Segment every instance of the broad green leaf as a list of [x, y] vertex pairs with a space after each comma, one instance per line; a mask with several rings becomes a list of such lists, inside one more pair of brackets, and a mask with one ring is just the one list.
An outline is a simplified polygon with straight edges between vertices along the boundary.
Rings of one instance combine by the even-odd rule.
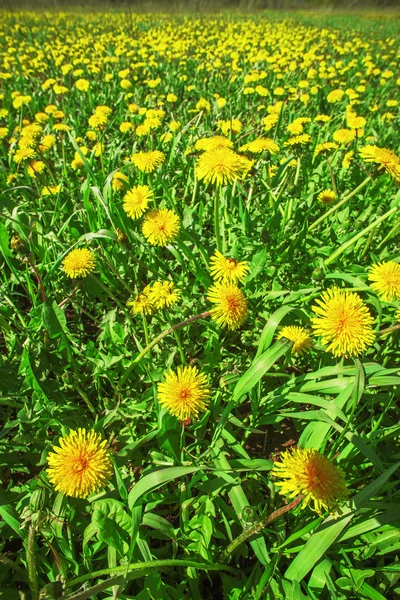
[[176, 467], [171, 467], [155, 471], [143, 477], [132, 489], [129, 494], [128, 500], [128, 504], [131, 510], [143, 495], [173, 480], [202, 470], [202, 467], [178, 466]]
[[293, 310], [293, 307], [288, 305], [283, 305], [272, 314], [265, 325], [260, 337], [260, 339], [257, 350], [256, 357], [257, 358], [266, 350], [270, 347], [277, 328], [282, 320], [287, 314]]
[[288, 351], [292, 345], [291, 341], [282, 339], [277, 342], [268, 350], [256, 359], [246, 373], [240, 378], [235, 387], [233, 394], [233, 402], [237, 402], [253, 388], [268, 371], [276, 361]]

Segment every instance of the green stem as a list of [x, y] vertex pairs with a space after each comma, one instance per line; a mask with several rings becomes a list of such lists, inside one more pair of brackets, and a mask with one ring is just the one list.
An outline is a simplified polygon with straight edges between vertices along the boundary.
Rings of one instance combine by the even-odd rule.
[[207, 570], [226, 570], [231, 572], [235, 572], [232, 568], [222, 564], [209, 564], [191, 560], [173, 559], [166, 559], [162, 560], [156, 560], [145, 562], [134, 563], [101, 570], [86, 574], [74, 579], [66, 584], [67, 588], [83, 583], [91, 579], [102, 577], [105, 575], [123, 575], [128, 576], [129, 572], [134, 571], [148, 569], [162, 569], [170, 567], [184, 567], [182, 568], [190, 567]]
[[47, 299], [47, 297], [43, 283], [42, 279], [36, 266], [34, 263], [32, 258], [28, 258], [27, 260], [35, 274], [36, 278], [38, 282], [42, 299], [43, 303], [45, 303]]
[[129, 368], [125, 372], [119, 383], [119, 388], [123, 385], [129, 376], [133, 369], [135, 364], [139, 362], [146, 354], [164, 338], [178, 329], [191, 323], [202, 318], [210, 317], [211, 311], [206, 311], [204, 312], [189, 318], [169, 328], [163, 332], [151, 341], [140, 353], [133, 361]]
[[327, 162], [328, 168], [330, 172], [331, 179], [333, 190], [335, 193], [336, 197], [338, 197], [338, 192], [335, 178], [333, 170], [329, 159], [327, 159]]
[[180, 338], [179, 334], [178, 332], [174, 330], [174, 336], [179, 350], [181, 361], [182, 364], [186, 364], [186, 360], [182, 344]]
[[38, 600], [39, 596], [39, 583], [37, 573], [36, 565], [34, 543], [35, 545], [35, 531], [34, 527], [30, 526], [29, 528], [27, 542], [26, 554], [28, 573], [29, 585], [31, 592], [32, 600]]
[[369, 235], [363, 250], [358, 260], [359, 264], [360, 263], [366, 254], [371, 243], [375, 232], [375, 229], [372, 229]]
[[143, 313], [142, 315], [143, 329], [144, 329], [145, 341], [147, 347], [149, 344], [149, 333], [147, 321], [146, 317]]
[[[72, 382], [72, 386], [78, 393], [85, 402], [95, 421], [97, 420], [97, 414], [93, 406], [85, 392], [79, 387], [76, 383]], [[79, 376], [79, 372], [78, 371], [77, 376]]]
[[216, 241], [216, 246], [218, 251], [222, 253], [222, 245], [220, 229], [219, 205], [222, 197], [221, 188], [217, 188], [220, 193], [215, 193], [214, 198], [214, 225]]
[[370, 175], [354, 190], [343, 198], [343, 199], [313, 223], [312, 223], [308, 229], [309, 232], [315, 228], [323, 221], [340, 208], [341, 206], [355, 195], [369, 183], [371, 179]]
[[379, 338], [383, 337], [385, 335], [392, 333], [392, 332], [400, 330], [400, 323], [393, 326], [387, 328], [380, 331], [376, 334], [376, 337]]
[[233, 540], [220, 556], [221, 562], [225, 562], [234, 551], [238, 547], [251, 537], [260, 532], [269, 524], [273, 521], [294, 508], [300, 503], [304, 496], [298, 495], [291, 503], [276, 510], [263, 520], [257, 523], [252, 527], [242, 532], [238, 537]]
[[339, 257], [342, 253], [353, 245], [362, 237], [372, 229], [375, 229], [381, 223], [392, 215], [397, 211], [397, 207], [394, 207], [391, 209], [352, 238], [343, 244], [329, 257], [323, 262], [326, 266], [330, 264]]

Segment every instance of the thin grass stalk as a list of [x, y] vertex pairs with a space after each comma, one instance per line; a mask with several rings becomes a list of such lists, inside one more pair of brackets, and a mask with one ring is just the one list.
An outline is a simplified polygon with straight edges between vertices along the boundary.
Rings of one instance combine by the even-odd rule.
[[343, 244], [329, 257], [324, 261], [324, 265], [326, 266], [330, 264], [340, 256], [344, 252], [349, 248], [354, 245], [357, 241], [367, 233], [373, 229], [374, 229], [384, 221], [391, 216], [397, 211], [397, 206], [388, 211], [382, 216], [368, 226], [349, 240]]
[[360, 191], [371, 181], [371, 177], [369, 175], [357, 188], [347, 195], [339, 202], [313, 223], [312, 223], [308, 229], [309, 232], [315, 228], [322, 222], [335, 212], [344, 204]]

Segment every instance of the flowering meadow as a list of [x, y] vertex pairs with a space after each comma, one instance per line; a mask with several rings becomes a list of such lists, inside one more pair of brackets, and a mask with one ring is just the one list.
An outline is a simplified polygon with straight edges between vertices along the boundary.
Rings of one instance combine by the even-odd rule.
[[393, 599], [400, 597], [399, 391], [400, 387], [400, 174], [399, 141], [400, 70], [398, 18], [367, 14], [335, 17], [316, 14], [200, 15], [2, 12], [0, 24], [0, 432], [0, 600], [266, 600]]

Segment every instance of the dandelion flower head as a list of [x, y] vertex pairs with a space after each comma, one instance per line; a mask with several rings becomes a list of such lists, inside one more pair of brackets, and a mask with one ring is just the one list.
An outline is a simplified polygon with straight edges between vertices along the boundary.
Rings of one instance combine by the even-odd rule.
[[306, 449], [298, 448], [293, 450], [288, 450], [282, 453], [279, 461], [275, 462], [272, 472], [280, 481], [276, 483], [280, 494], [293, 498], [299, 495], [303, 496], [302, 506], [303, 510], [307, 506], [322, 516], [326, 510], [337, 512], [338, 502], [345, 499], [348, 494], [343, 471], [330, 460], [315, 449]]
[[132, 219], [136, 219], [142, 216], [142, 215], [146, 210], [150, 201], [154, 198], [153, 193], [147, 185], [140, 185], [134, 187], [128, 191], [125, 195], [123, 199], [123, 206], [124, 210]]
[[205, 151], [214, 150], [214, 149], [223, 147], [232, 148], [234, 143], [226, 137], [221, 135], [217, 135], [209, 138], [201, 138], [197, 140], [194, 146], [196, 150]]
[[371, 267], [368, 277], [373, 283], [371, 283], [371, 288], [374, 289], [381, 299], [385, 301], [391, 301], [395, 299], [400, 299], [400, 264], [393, 261], [386, 262], [381, 262], [376, 264]]
[[258, 154], [264, 151], [268, 151], [272, 155], [276, 154], [280, 149], [278, 144], [273, 140], [269, 138], [259, 138], [247, 143], [240, 147], [240, 151], [249, 151], [247, 152]]
[[398, 181], [400, 181], [400, 158], [391, 150], [384, 148], [380, 148], [374, 145], [368, 145], [358, 151], [365, 162], [371, 162], [376, 164], [379, 169], [383, 169]]
[[307, 353], [312, 346], [312, 342], [311, 337], [307, 331], [304, 327], [294, 326], [284, 326], [280, 331], [277, 336], [277, 340], [284, 338], [290, 340], [293, 344], [291, 352], [292, 354], [296, 353], [300, 355]]
[[156, 309], [168, 308], [174, 304], [180, 299], [180, 295], [179, 291], [175, 288], [175, 284], [171, 281], [166, 281], [159, 282], [158, 281], [153, 284], [151, 289], [149, 293], [149, 299]]
[[176, 238], [180, 229], [180, 221], [178, 215], [169, 209], [155, 209], [148, 212], [143, 220], [142, 229], [143, 234], [151, 245], [165, 246]]
[[314, 334], [322, 337], [322, 343], [327, 346], [327, 351], [332, 352], [334, 356], [357, 356], [363, 353], [374, 342], [374, 334], [372, 327], [374, 320], [362, 299], [355, 292], [343, 291], [336, 287], [323, 292], [321, 299], [316, 299], [317, 305], [311, 308], [316, 315], [312, 320]]
[[249, 270], [249, 268], [246, 261], [239, 262], [232, 258], [225, 258], [217, 249], [209, 262], [211, 263], [210, 269], [210, 273], [215, 280], [221, 280], [225, 282], [235, 283], [243, 281]]
[[199, 158], [196, 165], [196, 175], [199, 180], [204, 179], [205, 184], [211, 182], [212, 184], [223, 185], [227, 183], [231, 183], [236, 179], [243, 179], [247, 174], [253, 165], [253, 161], [251, 161], [245, 157], [238, 154], [232, 150], [226, 147], [220, 147], [204, 152]]
[[244, 294], [236, 285], [228, 283], [218, 282], [208, 289], [207, 299], [215, 305], [211, 311], [211, 315], [218, 325], [234, 330], [241, 326], [247, 315], [247, 302]]
[[155, 312], [155, 307], [150, 299], [151, 285], [148, 285], [143, 289], [141, 293], [136, 296], [133, 300], [128, 302], [127, 306], [131, 307], [131, 314], [140, 314], [147, 315], [151, 314]]
[[106, 439], [102, 441], [100, 434], [92, 430], [88, 431], [80, 428], [76, 431], [72, 431], [59, 440], [59, 446], [54, 446], [47, 458], [48, 464], [47, 472], [49, 479], [57, 491], [65, 495], [83, 499], [106, 486], [112, 474], [112, 465]]
[[178, 367], [176, 373], [172, 370], [165, 374], [165, 381], [158, 383], [157, 390], [159, 403], [167, 408], [171, 415], [175, 416], [183, 422], [190, 418], [197, 417], [199, 413], [206, 410], [210, 399], [210, 389], [207, 383], [207, 379], [205, 374], [199, 372], [196, 367]]
[[141, 171], [146, 173], [150, 173], [154, 171], [164, 162], [165, 158], [164, 153], [156, 150], [155, 151], [143, 152], [138, 152], [132, 156], [132, 160], [135, 166]]
[[73, 250], [65, 257], [62, 268], [66, 275], [71, 278], [84, 277], [91, 273], [95, 267], [95, 257], [93, 252], [87, 249], [83, 248]]
[[336, 199], [337, 198], [336, 193], [332, 190], [327, 189], [322, 191], [318, 194], [318, 200], [321, 204], [326, 205], [332, 204]]

